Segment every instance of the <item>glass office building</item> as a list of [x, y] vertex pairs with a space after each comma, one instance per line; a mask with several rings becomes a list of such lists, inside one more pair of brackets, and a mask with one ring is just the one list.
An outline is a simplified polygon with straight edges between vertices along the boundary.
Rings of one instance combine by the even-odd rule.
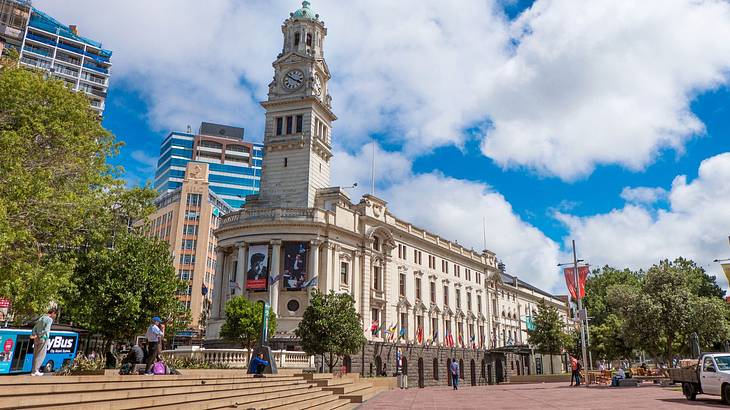
[[191, 161], [209, 163], [209, 177], [210, 189], [234, 209], [241, 208], [245, 203], [245, 196], [258, 193], [263, 155], [263, 144], [244, 141], [244, 128], [234, 127], [203, 122], [198, 133], [173, 131], [162, 141], [154, 185], [155, 189], [161, 193], [174, 191], [182, 185], [185, 174], [186, 165]]

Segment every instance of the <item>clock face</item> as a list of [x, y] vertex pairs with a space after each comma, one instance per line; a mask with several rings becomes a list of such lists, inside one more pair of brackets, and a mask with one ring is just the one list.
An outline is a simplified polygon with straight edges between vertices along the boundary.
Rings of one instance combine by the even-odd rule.
[[322, 84], [319, 75], [314, 75], [313, 91], [316, 96], [321, 96], [322, 92]]
[[284, 76], [282, 83], [285, 88], [289, 90], [294, 90], [298, 88], [303, 84], [304, 78], [304, 74], [301, 70], [295, 69], [287, 72]]

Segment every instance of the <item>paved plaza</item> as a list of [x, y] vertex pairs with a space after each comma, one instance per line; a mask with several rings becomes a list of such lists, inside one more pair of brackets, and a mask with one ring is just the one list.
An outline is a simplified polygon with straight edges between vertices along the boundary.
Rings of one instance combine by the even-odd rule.
[[496, 386], [465, 387], [455, 391], [448, 387], [435, 387], [422, 389], [396, 390], [383, 393], [365, 403], [360, 409], [519, 409], [659, 409], [718, 408], [728, 408], [716, 397], [699, 395], [697, 401], [693, 402], [686, 400], [678, 387], [666, 388], [655, 386], [647, 386], [635, 388], [612, 388], [606, 387], [572, 388], [562, 383], [544, 383], [540, 384], [508, 384]]

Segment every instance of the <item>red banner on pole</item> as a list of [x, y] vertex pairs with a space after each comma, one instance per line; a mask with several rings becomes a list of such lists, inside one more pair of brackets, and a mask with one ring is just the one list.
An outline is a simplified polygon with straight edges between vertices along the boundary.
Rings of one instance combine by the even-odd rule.
[[[576, 300], [575, 272], [573, 267], [565, 267], [564, 272], [565, 280], [572, 299]], [[578, 270], [580, 289], [580, 298], [585, 297], [585, 284], [589, 271], [589, 266], [579, 266]]]

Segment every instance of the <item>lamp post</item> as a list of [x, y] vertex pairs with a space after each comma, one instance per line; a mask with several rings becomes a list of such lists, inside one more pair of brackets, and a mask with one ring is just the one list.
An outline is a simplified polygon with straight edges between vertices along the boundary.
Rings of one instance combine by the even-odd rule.
[[[577, 301], [578, 315], [580, 322], [580, 330], [582, 353], [582, 358], [584, 366], [589, 363], [588, 362], [585, 332], [584, 330], [587, 326], [584, 320], [587, 322], [587, 313], [583, 311], [578, 269], [578, 262], [585, 262], [581, 259], [577, 259], [577, 256], [575, 244], [575, 240], [572, 240], [573, 259], [574, 279], [575, 293]], [[572, 263], [564, 263], [562, 264], [558, 264], [559, 267], [570, 265]]]

